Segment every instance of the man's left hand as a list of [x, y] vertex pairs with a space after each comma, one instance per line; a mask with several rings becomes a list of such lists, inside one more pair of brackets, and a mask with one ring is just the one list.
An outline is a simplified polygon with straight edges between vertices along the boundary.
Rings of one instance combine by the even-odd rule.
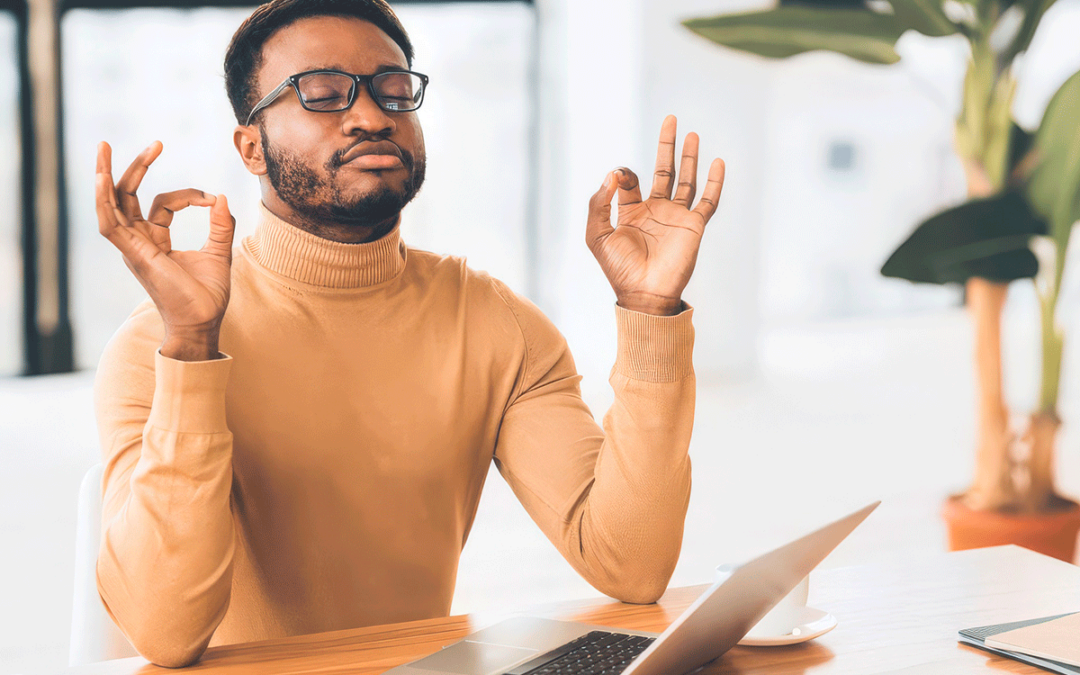
[[[649, 198], [643, 201], [636, 174], [624, 166], [608, 174], [601, 189], [590, 199], [586, 238], [587, 243], [615, 291], [618, 304], [627, 309], [653, 314], [672, 315], [679, 313], [682, 307], [681, 294], [692, 274], [704, 228], [715, 212], [725, 177], [725, 163], [717, 157], [710, 166], [707, 182], [697, 206], [689, 208], [695, 196], [699, 138], [694, 132], [689, 133], [684, 140], [678, 187], [673, 199], [671, 195], [675, 182], [676, 117], [668, 115], [662, 125], [652, 188]], [[611, 225], [611, 200], [616, 189], [619, 194], [617, 228]]]

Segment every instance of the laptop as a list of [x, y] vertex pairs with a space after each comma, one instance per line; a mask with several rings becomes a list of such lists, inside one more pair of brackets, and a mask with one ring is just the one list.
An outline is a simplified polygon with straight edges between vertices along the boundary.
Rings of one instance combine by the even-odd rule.
[[434, 654], [387, 671], [386, 675], [612, 675], [680, 675], [694, 670], [728, 651], [809, 573], [881, 503], [876, 502], [741, 566], [729, 578], [710, 587], [661, 634], [532, 617], [513, 617], [472, 634]]

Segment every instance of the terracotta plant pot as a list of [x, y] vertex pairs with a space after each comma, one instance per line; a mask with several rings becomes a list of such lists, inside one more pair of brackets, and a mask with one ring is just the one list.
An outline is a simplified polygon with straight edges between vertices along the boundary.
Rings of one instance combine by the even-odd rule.
[[963, 504], [957, 494], [946, 500], [943, 509], [943, 516], [947, 524], [950, 550], [961, 550], [1001, 545], [1014, 544], [1072, 563], [1075, 558], [1078, 532], [1080, 528], [1080, 504], [1068, 499], [1060, 499], [1053, 510], [1043, 513], [1023, 514], [994, 511], [974, 510]]

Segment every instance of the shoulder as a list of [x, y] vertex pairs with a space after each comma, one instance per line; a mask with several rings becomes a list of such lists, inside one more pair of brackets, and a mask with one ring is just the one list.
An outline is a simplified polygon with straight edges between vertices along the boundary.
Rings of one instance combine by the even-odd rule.
[[[103, 352], [102, 360], [126, 354], [133, 348], [143, 347], [155, 341], [159, 343], [164, 337], [164, 327], [159, 312], [151, 299], [146, 298], [136, 306], [111, 337]], [[158, 345], [154, 345], [152, 352], [156, 349]]]
[[150, 299], [146, 299], [135, 308], [106, 344], [96, 370], [93, 389], [94, 405], [103, 457], [107, 459], [121, 443], [130, 442], [140, 434], [148, 416], [155, 390], [155, 355], [164, 337], [164, 329], [157, 308]]
[[528, 348], [534, 351], [540, 347], [565, 344], [565, 340], [555, 325], [534, 302], [522, 294], [516, 292], [499, 279], [480, 273], [482, 280], [498, 298], [500, 303], [509, 311], [522, 334]]
[[538, 382], [557, 377], [576, 376], [576, 368], [566, 340], [554, 323], [537, 305], [524, 295], [515, 291], [502, 281], [483, 272], [475, 272], [476, 283], [485, 287], [496, 300], [499, 308], [514, 325], [523, 347], [524, 376], [521, 385], [528, 390]]
[[487, 272], [470, 267], [464, 257], [438, 254], [409, 247], [409, 266], [414, 268], [414, 273], [434, 289], [455, 289], [455, 295], [467, 314], [470, 325], [506, 339], [513, 337], [524, 349], [531, 360], [539, 353], [550, 353], [553, 349], [560, 352], [566, 349], [565, 340], [555, 325], [534, 302]]
[[453, 297], [457, 303], [463, 303], [476, 310], [494, 310], [512, 319], [512, 313], [503, 297], [511, 291], [503, 283], [484, 271], [475, 269], [469, 266], [464, 256], [440, 254], [420, 249], [409, 247], [407, 269], [411, 276], [408, 283], [414, 283], [433, 293], [437, 293], [448, 301]]
[[558, 332], [554, 325], [536, 304], [524, 295], [514, 290], [504, 282], [485, 271], [471, 268], [463, 256], [443, 255], [409, 248], [410, 263], [416, 262], [418, 268], [429, 277], [431, 283], [446, 286], [454, 285], [473, 307], [490, 312], [514, 323], [526, 334], [551, 331]]
[[95, 377], [95, 397], [99, 402], [104, 398], [116, 396], [152, 398], [154, 383], [154, 372], [155, 354], [164, 338], [164, 327], [156, 307], [148, 297], [136, 307], [108, 341], [101, 355]]

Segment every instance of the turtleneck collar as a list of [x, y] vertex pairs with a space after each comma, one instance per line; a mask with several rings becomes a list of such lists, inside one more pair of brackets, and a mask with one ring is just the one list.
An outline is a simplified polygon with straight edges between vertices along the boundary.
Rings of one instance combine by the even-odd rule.
[[260, 221], [254, 233], [244, 239], [244, 245], [258, 263], [276, 273], [302, 283], [329, 288], [360, 288], [385, 282], [397, 276], [405, 266], [405, 247], [400, 238], [400, 215], [397, 225], [385, 236], [375, 241], [366, 243], [341, 243], [315, 236], [277, 217], [260, 201]]

